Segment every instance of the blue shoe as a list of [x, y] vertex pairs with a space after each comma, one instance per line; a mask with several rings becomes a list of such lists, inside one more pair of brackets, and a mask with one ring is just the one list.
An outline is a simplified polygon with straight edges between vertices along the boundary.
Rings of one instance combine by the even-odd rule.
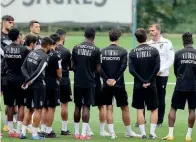
[[27, 137], [25, 135], [21, 134], [19, 138], [20, 139], [26, 139]]
[[44, 138], [39, 136], [39, 135], [35, 136], [31, 136], [33, 137], [30, 139], [35, 140], [43, 140]]

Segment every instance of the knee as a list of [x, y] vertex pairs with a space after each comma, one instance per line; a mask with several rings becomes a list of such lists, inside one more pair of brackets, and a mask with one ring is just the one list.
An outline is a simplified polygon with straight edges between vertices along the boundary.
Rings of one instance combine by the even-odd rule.
[[189, 109], [189, 114], [194, 114], [195, 117], [195, 110], [193, 109]]
[[[68, 105], [66, 104], [62, 104], [61, 109], [61, 110], [65, 112], [68, 111]], [[80, 105], [80, 107], [81, 107], [81, 106]]]
[[113, 106], [111, 105], [109, 106], [107, 106], [107, 112], [113, 112]]
[[100, 112], [104, 111], [104, 106], [98, 106], [98, 108]]
[[128, 106], [124, 106], [120, 108], [122, 109], [121, 110], [124, 112], [129, 112], [129, 107]]

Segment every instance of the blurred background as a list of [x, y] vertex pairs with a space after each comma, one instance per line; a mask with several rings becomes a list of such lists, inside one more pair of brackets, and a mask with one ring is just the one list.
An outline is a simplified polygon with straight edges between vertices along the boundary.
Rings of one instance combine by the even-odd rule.
[[[196, 34], [196, 0], [1, 0], [1, 15], [9, 14], [15, 16], [16, 26], [23, 31], [28, 32], [29, 30], [28, 24], [30, 20], [38, 20], [41, 24], [41, 32], [53, 32], [58, 28], [62, 28], [69, 32], [78, 32], [83, 30], [87, 26], [91, 26], [95, 27], [97, 31], [102, 32], [107, 31], [113, 27], [117, 27], [121, 29], [124, 33], [130, 33], [134, 30], [132, 25], [136, 24], [138, 28], [139, 27], [147, 28], [150, 23], [156, 22], [161, 23], [162, 27], [162, 31], [165, 33], [182, 33], [185, 31], [190, 31]], [[134, 8], [136, 6], [137, 10]], [[134, 19], [134, 15], [136, 16]]]

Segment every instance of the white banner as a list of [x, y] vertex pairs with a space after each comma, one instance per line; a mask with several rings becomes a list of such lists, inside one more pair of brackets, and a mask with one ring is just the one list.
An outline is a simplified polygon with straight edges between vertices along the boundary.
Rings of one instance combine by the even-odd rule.
[[56, 22], [77, 22], [81, 23], [104, 22], [108, 22], [121, 23], [128, 24], [132, 22], [132, 0], [1, 0], [1, 5], [2, 15], [7, 15], [5, 14], [11, 15], [14, 17], [16, 22], [25, 23], [30, 21], [31, 20], [37, 20], [41, 22], [49, 23]]

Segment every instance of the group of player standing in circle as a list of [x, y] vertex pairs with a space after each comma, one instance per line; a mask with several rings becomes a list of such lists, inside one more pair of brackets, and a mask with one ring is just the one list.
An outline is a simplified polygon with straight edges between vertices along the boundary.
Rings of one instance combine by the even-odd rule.
[[[108, 136], [114, 139], [117, 137], [114, 130], [113, 113], [113, 100], [115, 97], [117, 106], [121, 108], [122, 112], [122, 119], [125, 126], [125, 137], [135, 137], [143, 139], [147, 138], [145, 127], [145, 108], [151, 111], [150, 122], [150, 129], [149, 138], [154, 139], [158, 138], [155, 132], [157, 126], [161, 127], [164, 119], [165, 109], [165, 101], [166, 89], [170, 68], [174, 62], [174, 72], [177, 80], [172, 100], [171, 109], [169, 113], [169, 132], [167, 136], [162, 139], [167, 140], [174, 140], [173, 132], [176, 113], [177, 109], [183, 109], [188, 99], [189, 111], [188, 129], [186, 137], [186, 141], [190, 141], [195, 120], [196, 98], [196, 77], [195, 73], [196, 69], [196, 51], [193, 47], [193, 38], [191, 33], [184, 33], [182, 37], [184, 48], [174, 54], [174, 50], [171, 41], [162, 37], [160, 24], [153, 24], [149, 26], [151, 40], [147, 42], [147, 33], [142, 27], [136, 30], [135, 35], [139, 45], [128, 53], [126, 49], [119, 46], [119, 42], [121, 35], [121, 30], [114, 28], [109, 31], [109, 37], [111, 44], [107, 47], [100, 49], [95, 46], [95, 37], [96, 33], [93, 28], [86, 28], [84, 34], [85, 40], [73, 48], [71, 53], [68, 49], [64, 48], [64, 44], [66, 37], [66, 33], [63, 29], [58, 29], [55, 34], [43, 38], [39, 37], [40, 29], [40, 23], [34, 20], [30, 21], [29, 27], [31, 32], [23, 41], [22, 35], [18, 29], [14, 28], [14, 18], [9, 15], [2, 16], [1, 45], [1, 89], [6, 107], [7, 126], [4, 127], [3, 131], [9, 131], [9, 137], [15, 138], [26, 139], [26, 132], [29, 128], [32, 132], [32, 139], [37, 140], [45, 138], [55, 138], [56, 134], [52, 128], [56, 106], [61, 105], [61, 112], [62, 124], [61, 135], [71, 135], [67, 127], [68, 115], [68, 104], [72, 99], [71, 85], [69, 75], [69, 71], [74, 71], [73, 99], [75, 104], [74, 117], [74, 139], [86, 140], [90, 139], [93, 134], [89, 124], [91, 106], [98, 106], [99, 111], [100, 129], [100, 136]], [[128, 97], [125, 86], [124, 74], [128, 64], [130, 74], [134, 76], [134, 81], [132, 103], [132, 107], [137, 109], [137, 125], [142, 133], [136, 134], [131, 128], [131, 121], [128, 102]], [[13, 116], [17, 109], [17, 127], [15, 132], [13, 128]], [[82, 133], [79, 132], [79, 127], [80, 119], [82, 119]], [[105, 131], [105, 122], [107, 122], [108, 132]], [[40, 121], [42, 129], [38, 132]]]

